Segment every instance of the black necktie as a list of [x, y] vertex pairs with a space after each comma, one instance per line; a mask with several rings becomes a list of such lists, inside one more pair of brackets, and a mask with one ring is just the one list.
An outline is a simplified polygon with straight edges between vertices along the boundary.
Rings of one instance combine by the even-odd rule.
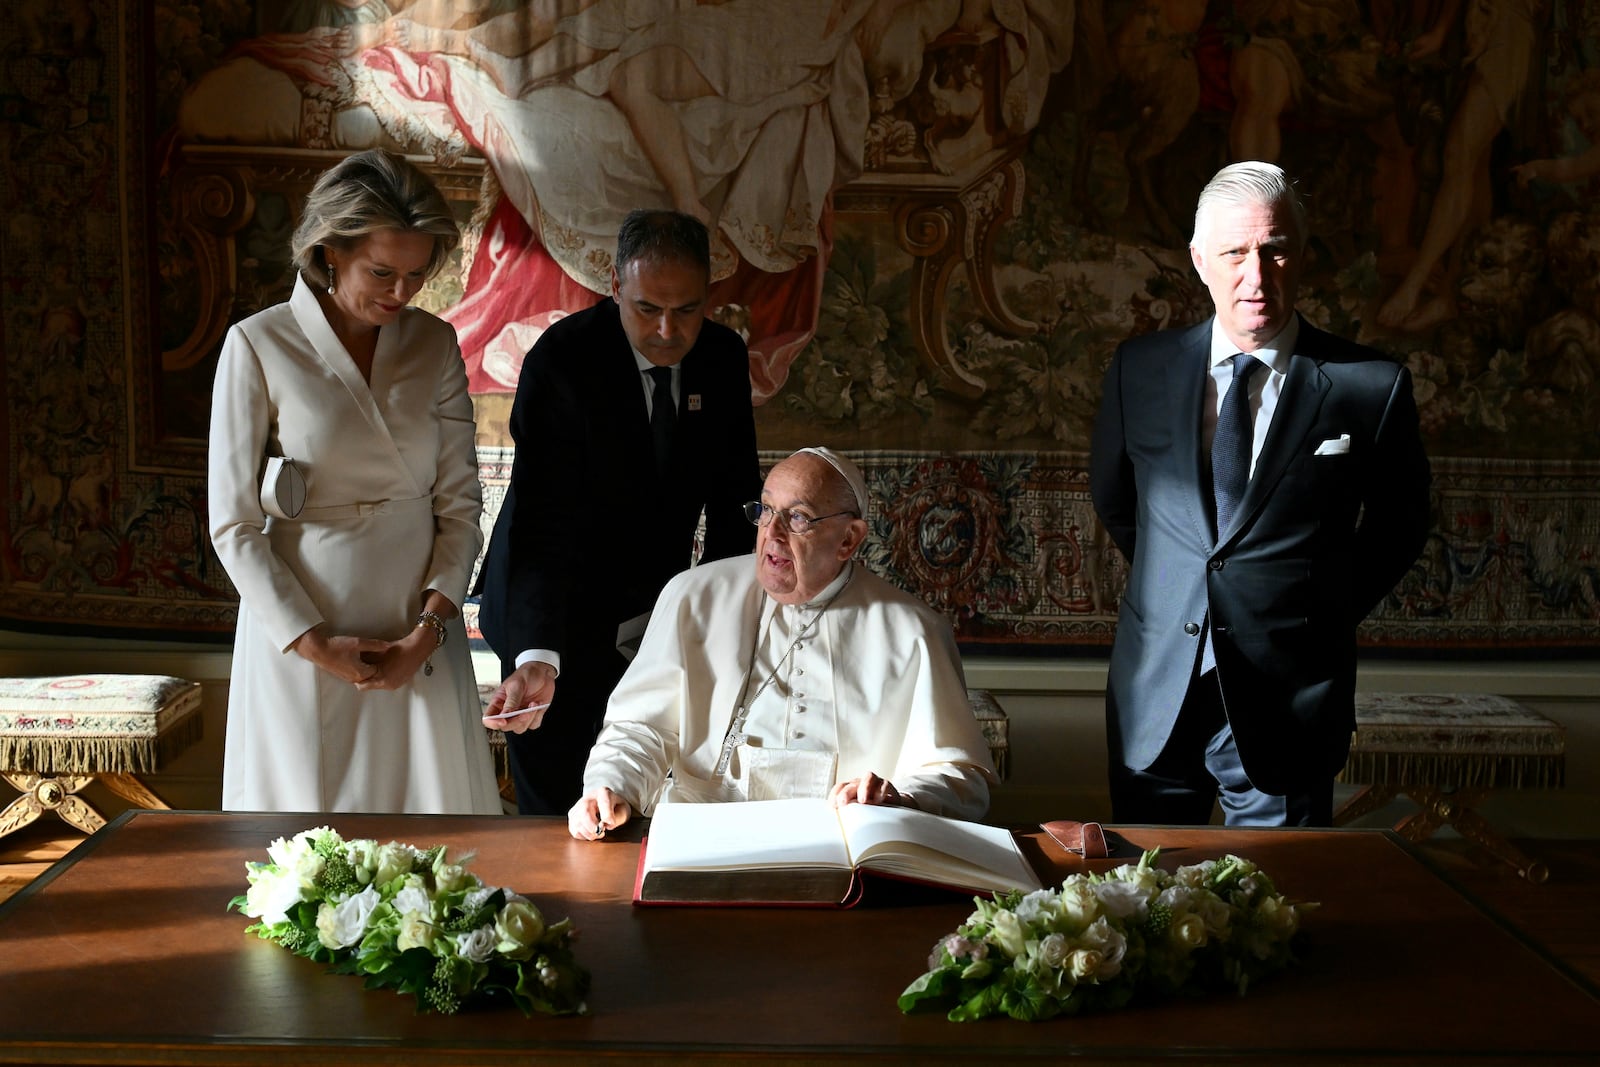
[[1233, 356], [1233, 379], [1221, 405], [1212, 445], [1212, 471], [1217, 538], [1220, 542], [1229, 527], [1249, 480], [1253, 433], [1248, 391], [1249, 377], [1262, 362], [1247, 354]]
[[651, 413], [651, 426], [658, 472], [665, 472], [670, 459], [675, 420], [675, 405], [671, 391], [672, 368], [656, 366], [648, 369], [653, 385]]

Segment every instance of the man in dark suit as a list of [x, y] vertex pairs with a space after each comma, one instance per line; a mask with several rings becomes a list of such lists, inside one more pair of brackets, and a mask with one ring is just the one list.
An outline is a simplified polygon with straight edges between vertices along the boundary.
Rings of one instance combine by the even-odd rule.
[[1229, 825], [1330, 825], [1333, 779], [1346, 760], [1353, 726], [1357, 627], [1416, 559], [1429, 528], [1429, 475], [1408, 371], [1378, 352], [1319, 331], [1293, 310], [1307, 227], [1298, 195], [1279, 167], [1252, 161], [1223, 168], [1201, 192], [1190, 255], [1215, 304], [1215, 317], [1195, 327], [1136, 337], [1120, 346], [1108, 370], [1092, 443], [1089, 484], [1097, 513], [1131, 566], [1108, 673], [1107, 720], [1113, 819], [1120, 823], [1205, 824], [1218, 798]]
[[621, 224], [610, 299], [556, 322], [539, 338], [523, 364], [509, 425], [516, 449], [510, 482], [482, 569], [480, 629], [501, 660], [504, 681], [486, 708], [488, 716], [533, 707], [537, 709], [485, 723], [505, 730], [519, 809], [524, 814], [564, 814], [579, 797], [583, 767], [602, 723], [607, 699], [627, 665], [618, 643], [638, 639], [638, 621], [673, 575], [690, 565], [698, 519], [705, 510], [704, 560], [749, 553], [756, 533], [741, 508], [760, 494], [747, 349], [734, 331], [704, 318], [710, 268], [708, 233], [699, 221], [673, 211], [635, 211]]

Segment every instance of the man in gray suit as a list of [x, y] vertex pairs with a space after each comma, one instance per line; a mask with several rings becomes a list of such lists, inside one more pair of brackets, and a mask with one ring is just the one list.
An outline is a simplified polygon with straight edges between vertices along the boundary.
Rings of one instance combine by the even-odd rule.
[[1109, 668], [1107, 718], [1113, 818], [1118, 823], [1206, 824], [1218, 798], [1229, 825], [1330, 825], [1333, 780], [1346, 759], [1354, 723], [1357, 626], [1415, 561], [1429, 529], [1429, 471], [1407, 369], [1377, 352], [1322, 332], [1296, 314], [1294, 304], [1307, 231], [1304, 209], [1284, 172], [1269, 163], [1245, 162], [1222, 169], [1200, 194], [1190, 255], [1215, 304], [1215, 316], [1198, 326], [1137, 337], [1120, 346], [1107, 372], [1089, 461], [1091, 493], [1102, 523], [1131, 564]]

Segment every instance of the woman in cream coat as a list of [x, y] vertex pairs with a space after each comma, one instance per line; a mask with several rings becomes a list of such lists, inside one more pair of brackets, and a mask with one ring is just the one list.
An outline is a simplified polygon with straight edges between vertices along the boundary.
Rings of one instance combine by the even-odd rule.
[[[297, 279], [290, 299], [232, 326], [222, 349], [214, 390], [208, 464], [212, 543], [241, 596], [228, 712], [222, 807], [232, 810], [500, 813], [500, 805], [459, 608], [482, 540], [472, 406], [453, 328], [426, 312], [406, 306], [460, 239], [449, 208], [430, 180], [399, 157], [373, 150], [347, 158], [317, 180], [292, 240]], [[264, 487], [268, 456], [291, 458], [304, 487], [286, 470]]]

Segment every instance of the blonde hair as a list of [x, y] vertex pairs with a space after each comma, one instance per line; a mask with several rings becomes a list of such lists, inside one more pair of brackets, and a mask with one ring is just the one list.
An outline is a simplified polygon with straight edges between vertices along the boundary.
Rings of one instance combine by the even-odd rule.
[[375, 148], [349, 156], [323, 173], [308, 194], [301, 218], [291, 238], [292, 262], [310, 285], [324, 289], [329, 283], [324, 247], [346, 251], [376, 231], [389, 229], [430, 235], [435, 239], [426, 274], [432, 278], [461, 239], [459, 228], [443, 195], [423, 172], [401, 156]]

